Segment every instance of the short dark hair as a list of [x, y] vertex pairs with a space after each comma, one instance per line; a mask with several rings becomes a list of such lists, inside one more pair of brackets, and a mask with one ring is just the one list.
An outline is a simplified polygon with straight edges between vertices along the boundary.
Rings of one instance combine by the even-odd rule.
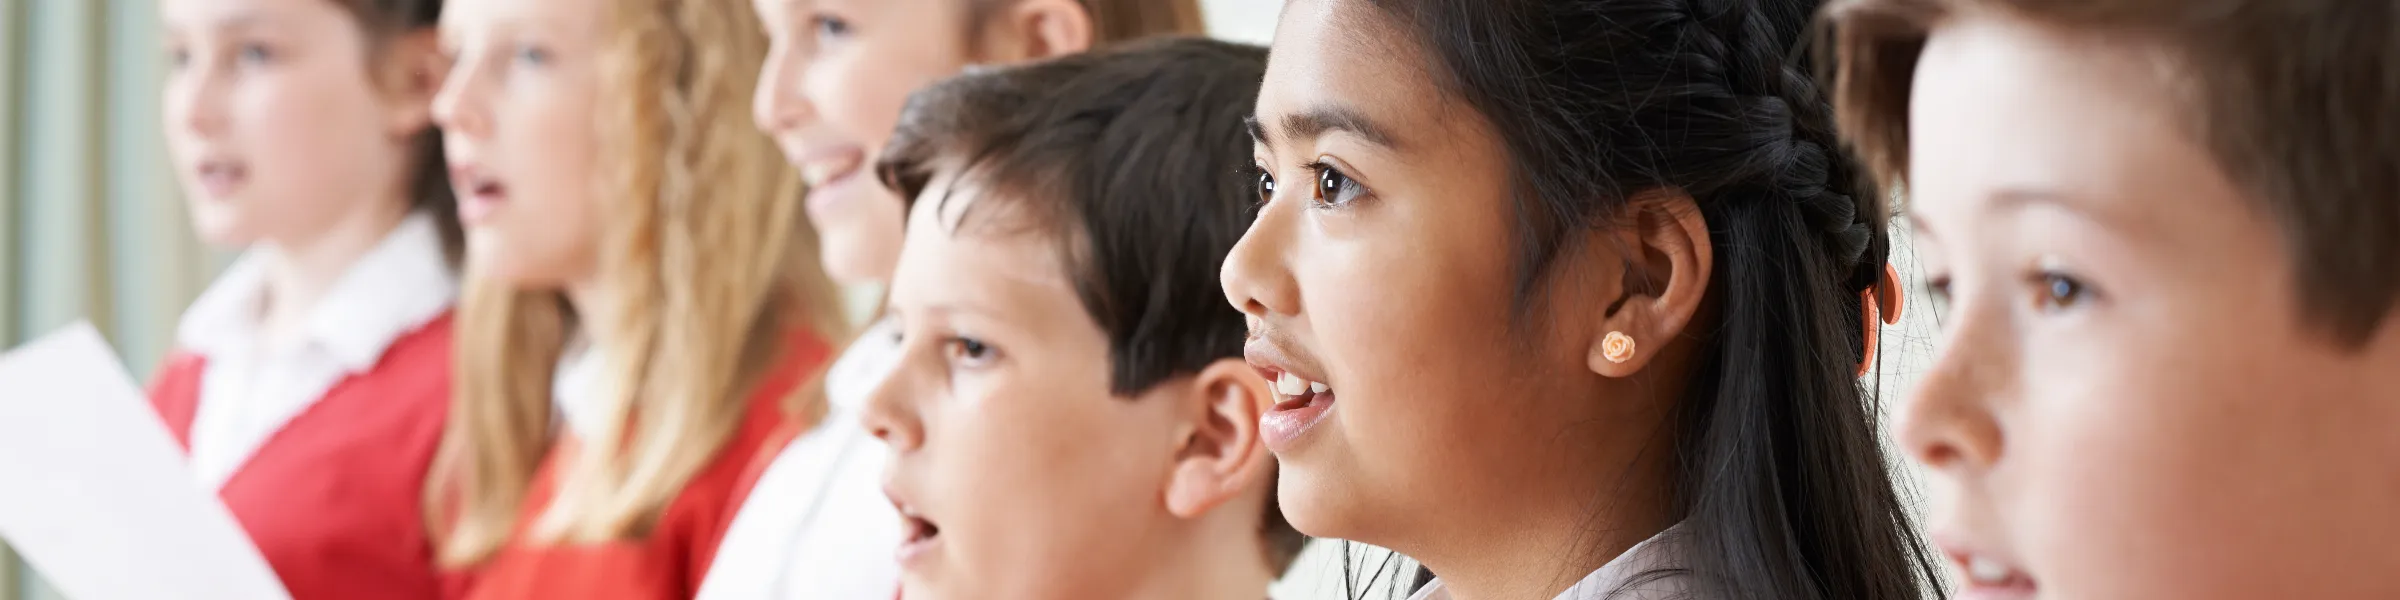
[[2390, 1], [2309, 0], [1845, 0], [1828, 7], [1826, 25], [1834, 66], [1834, 93], [1843, 131], [1884, 181], [1904, 185], [1909, 138], [1906, 120], [1917, 60], [1933, 28], [1946, 16], [1969, 10], [1993, 11], [2051, 26], [2155, 44], [2174, 57], [2191, 100], [2178, 108], [2183, 125], [2210, 150], [2214, 160], [2281, 226], [2297, 272], [2296, 285], [2307, 292], [2307, 321], [2350, 348], [2367, 343], [2400, 299], [2400, 86], [2400, 6]]
[[[1192, 374], [1218, 360], [1241, 357], [1246, 334], [1245, 318], [1214, 292], [1223, 261], [1255, 216], [1256, 197], [1242, 171], [1250, 164], [1251, 144], [1241, 123], [1255, 102], [1267, 59], [1264, 48], [1196, 38], [1165, 38], [1018, 67], [973, 71], [912, 94], [877, 168], [881, 179], [912, 206], [938, 177], [972, 180], [989, 192], [970, 209], [995, 201], [1008, 202], [1060, 245], [1062, 258], [1082, 305], [1110, 340], [1112, 394], [1130, 396], [1175, 376]], [[1270, 495], [1264, 517], [1268, 564], [1279, 573], [1287, 568], [1306, 540], [1286, 521]], [[949, 199], [948, 190], [935, 190], [937, 203]]]

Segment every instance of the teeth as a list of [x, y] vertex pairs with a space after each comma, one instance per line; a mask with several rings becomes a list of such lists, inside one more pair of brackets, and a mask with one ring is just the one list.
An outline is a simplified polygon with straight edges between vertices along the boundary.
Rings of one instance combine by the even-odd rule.
[[1978, 557], [1969, 561], [1969, 577], [1981, 584], [1992, 585], [2004, 582], [2010, 575], [2010, 568], [1997, 561]]
[[1309, 389], [1309, 382], [1288, 372], [1281, 375], [1276, 384], [1278, 392], [1286, 396], [1295, 396]]
[[801, 170], [804, 181], [811, 187], [820, 186], [830, 180], [842, 170], [842, 165], [820, 162], [803, 166]]
[[1320, 382], [1311, 382], [1309, 385], [1309, 390], [1313, 393], [1321, 394], [1326, 392], [1330, 389], [1327, 384]]

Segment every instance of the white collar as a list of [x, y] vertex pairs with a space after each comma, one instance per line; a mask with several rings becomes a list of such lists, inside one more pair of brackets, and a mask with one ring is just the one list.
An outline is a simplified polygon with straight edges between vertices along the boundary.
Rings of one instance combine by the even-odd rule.
[[[1642, 575], [1653, 570], [1673, 567], [1682, 563], [1678, 550], [1680, 543], [1675, 539], [1681, 527], [1678, 523], [1635, 545], [1591, 573], [1557, 596], [1553, 600], [1595, 600], [1605, 598], [1627, 598], [1635, 600], [1678, 597], [1685, 587], [1677, 574], [1650, 581], [1637, 583]], [[1443, 582], [1437, 579], [1412, 596], [1410, 600], [1451, 600]]]
[[[304, 331], [305, 343], [328, 354], [353, 374], [370, 369], [394, 341], [444, 313], [454, 302], [460, 285], [446, 255], [434, 217], [422, 213], [409, 215], [374, 247], [351, 264], [311, 309]], [[260, 308], [266, 293], [267, 249], [247, 251], [188, 308], [178, 326], [178, 343], [189, 351], [212, 357], [245, 345], [260, 331]]]
[[584, 337], [579, 336], [568, 344], [553, 375], [552, 384], [553, 407], [569, 433], [580, 437], [599, 431], [606, 416], [599, 405], [603, 399], [605, 354]]

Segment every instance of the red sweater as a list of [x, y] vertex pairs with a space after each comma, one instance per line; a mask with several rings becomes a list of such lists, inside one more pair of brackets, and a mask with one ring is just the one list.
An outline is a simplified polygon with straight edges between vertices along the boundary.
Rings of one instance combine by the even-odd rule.
[[756, 480], [743, 477], [766, 443], [790, 418], [782, 402], [795, 387], [814, 378], [831, 353], [825, 343], [811, 335], [789, 336], [785, 354], [757, 384], [749, 400], [746, 417], [716, 456], [669, 504], [645, 537], [588, 545], [537, 545], [521, 541], [556, 495], [559, 472], [579, 446], [571, 436], [563, 436], [534, 476], [517, 523], [517, 537], [479, 567], [470, 600], [567, 599], [590, 600], [684, 600], [695, 596], [738, 506]]
[[[443, 576], [436, 568], [421, 505], [422, 486], [442, 431], [449, 403], [451, 320], [447, 314], [393, 342], [371, 370], [347, 377], [267, 439], [222, 487], [219, 494], [296, 600], [418, 600], [455, 597], [465, 590], [462, 580]], [[199, 354], [178, 353], [170, 357], [151, 387], [151, 399], [158, 413], [188, 451], [206, 362]]]

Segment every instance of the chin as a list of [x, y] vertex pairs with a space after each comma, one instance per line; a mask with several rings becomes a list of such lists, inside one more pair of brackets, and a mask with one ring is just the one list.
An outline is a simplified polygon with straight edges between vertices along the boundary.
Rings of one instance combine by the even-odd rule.
[[1360, 492], [1337, 474], [1320, 469], [1299, 468], [1288, 462], [1277, 467], [1276, 500], [1287, 520], [1299, 531], [1312, 537], [1357, 539], [1358, 507], [1345, 502], [1359, 497]]
[[872, 239], [861, 232], [832, 230], [821, 232], [821, 263], [828, 277], [838, 284], [847, 286], [887, 284], [896, 266], [896, 252], [892, 252], [893, 241]]

